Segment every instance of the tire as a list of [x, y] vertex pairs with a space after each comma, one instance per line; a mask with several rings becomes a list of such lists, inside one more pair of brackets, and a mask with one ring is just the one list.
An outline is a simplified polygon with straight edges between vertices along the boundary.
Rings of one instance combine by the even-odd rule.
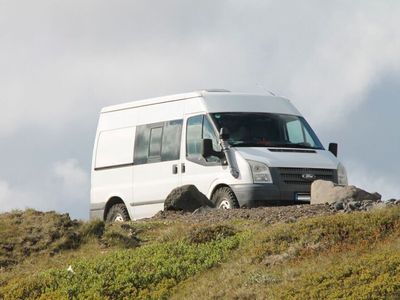
[[232, 190], [228, 187], [221, 187], [216, 191], [212, 197], [212, 201], [218, 209], [230, 209], [239, 208], [239, 205], [235, 195]]
[[115, 222], [123, 222], [130, 221], [130, 219], [128, 211], [126, 207], [123, 203], [117, 203], [119, 204], [114, 204], [109, 210], [106, 217], [106, 222], [110, 223]]

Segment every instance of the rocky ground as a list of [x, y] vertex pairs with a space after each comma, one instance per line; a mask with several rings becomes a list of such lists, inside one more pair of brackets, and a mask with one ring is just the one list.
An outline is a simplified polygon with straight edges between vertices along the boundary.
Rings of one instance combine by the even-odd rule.
[[330, 215], [335, 213], [330, 208], [328, 205], [321, 204], [319, 205], [303, 205], [264, 207], [249, 209], [235, 209], [231, 210], [211, 209], [201, 209], [193, 213], [180, 211], [161, 211], [149, 220], [181, 221], [191, 223], [208, 223], [212, 224], [235, 219], [252, 220], [262, 222], [266, 224], [281, 223], [289, 223], [304, 218], [320, 215]]

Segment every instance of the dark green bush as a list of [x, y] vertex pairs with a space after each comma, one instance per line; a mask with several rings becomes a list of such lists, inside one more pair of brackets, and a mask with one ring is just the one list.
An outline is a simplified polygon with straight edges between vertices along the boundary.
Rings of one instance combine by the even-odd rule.
[[193, 244], [183, 241], [175, 243], [153, 244], [130, 250], [120, 250], [111, 254], [88, 261], [79, 261], [72, 264], [74, 273], [69, 272], [65, 269], [53, 270], [37, 275], [12, 280], [5, 286], [0, 288], [0, 295], [7, 299], [35, 299], [41, 297], [52, 297], [68, 299], [131, 299], [135, 298], [150, 299], [163, 299], [170, 295], [171, 289], [179, 282], [201, 271], [212, 267], [225, 259], [229, 253], [239, 245], [240, 237], [234, 236], [222, 239], [208, 243]]

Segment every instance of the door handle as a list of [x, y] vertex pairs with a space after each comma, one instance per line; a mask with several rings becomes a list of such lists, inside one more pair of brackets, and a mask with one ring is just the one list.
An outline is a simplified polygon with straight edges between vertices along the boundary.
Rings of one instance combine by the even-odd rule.
[[178, 166], [179, 165], [176, 164], [172, 165], [172, 172], [173, 174], [177, 174], [178, 172]]
[[185, 163], [181, 163], [181, 173], [185, 173], [186, 170]]

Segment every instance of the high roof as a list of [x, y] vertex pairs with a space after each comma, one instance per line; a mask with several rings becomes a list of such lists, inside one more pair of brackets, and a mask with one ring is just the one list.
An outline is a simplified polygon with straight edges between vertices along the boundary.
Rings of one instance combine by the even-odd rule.
[[[232, 111], [236, 110], [245, 111], [251, 110], [254, 111], [258, 111], [259, 109], [267, 111], [272, 109], [272, 111], [282, 112], [296, 114], [300, 113], [287, 101], [289, 100], [279, 97], [267, 95], [240, 93], [232, 93], [226, 90], [220, 89], [208, 89], [210, 90], [194, 91], [194, 92], [178, 94], [135, 101], [130, 102], [106, 107], [102, 109], [102, 113], [124, 110], [137, 107], [184, 100], [201, 97], [205, 100], [204, 104], [206, 105], [208, 111], [224, 111], [228, 106]], [[245, 106], [242, 105], [245, 101]]]
[[199, 97], [203, 96], [209, 93], [231, 93], [227, 90], [223, 89], [206, 89], [208, 90], [195, 91], [193, 92], [177, 94], [159, 97], [152, 98], [141, 100], [133, 101], [121, 104], [105, 107], [100, 111], [103, 113], [127, 109], [137, 107], [156, 104], [181, 100]]

